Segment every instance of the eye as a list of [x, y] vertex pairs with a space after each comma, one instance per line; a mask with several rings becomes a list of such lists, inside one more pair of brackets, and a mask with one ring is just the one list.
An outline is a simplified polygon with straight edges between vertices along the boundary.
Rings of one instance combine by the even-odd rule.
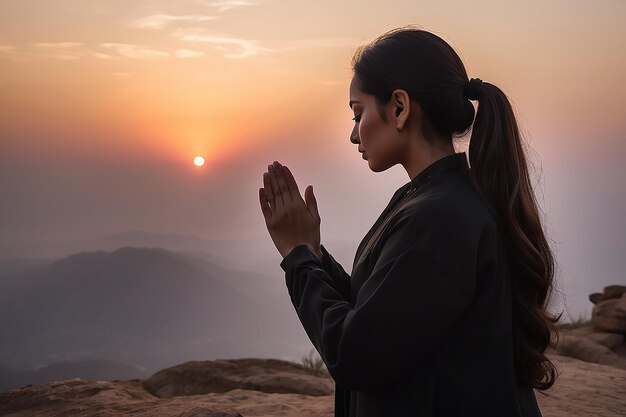
[[361, 119], [361, 115], [359, 115], [355, 116], [352, 120], [353, 120], [358, 123], [358, 121], [359, 123]]

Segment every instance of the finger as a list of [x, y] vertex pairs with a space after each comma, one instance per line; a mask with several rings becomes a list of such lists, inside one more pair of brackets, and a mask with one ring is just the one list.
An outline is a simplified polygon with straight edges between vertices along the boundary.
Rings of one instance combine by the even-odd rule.
[[271, 181], [270, 176], [268, 172], [263, 172], [264, 193], [267, 201], [272, 211], [275, 211], [276, 206], [275, 204], [274, 195], [272, 189]]
[[269, 205], [266, 194], [265, 193], [264, 188], [259, 188], [259, 198], [262, 212], [266, 220], [270, 219], [272, 214], [272, 211]]
[[272, 165], [268, 165], [268, 170], [270, 178], [271, 187], [274, 197], [275, 209], [279, 209], [284, 206], [283, 198], [280, 192], [276, 175], [275, 171]]
[[313, 186], [311, 185], [305, 189], [305, 195], [306, 205], [308, 210], [311, 215], [316, 221], [320, 219], [320, 217], [317, 203], [316, 198], [313, 192]]
[[294, 200], [298, 197], [301, 197], [296, 181], [293, 175], [287, 166], [283, 165], [283, 171], [288, 188], [289, 187], [291, 195]]
[[293, 201], [291, 193], [286, 181], [283, 169], [283, 166], [278, 162], [275, 166], [275, 171], [279, 188], [283, 197], [284, 204], [287, 204]]

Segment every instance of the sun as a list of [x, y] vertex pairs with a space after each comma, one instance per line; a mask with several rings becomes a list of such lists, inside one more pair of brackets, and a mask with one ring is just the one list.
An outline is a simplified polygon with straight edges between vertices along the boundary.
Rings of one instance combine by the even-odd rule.
[[201, 156], [196, 156], [193, 161], [194, 165], [198, 167], [200, 167], [204, 165], [205, 163], [205, 159]]

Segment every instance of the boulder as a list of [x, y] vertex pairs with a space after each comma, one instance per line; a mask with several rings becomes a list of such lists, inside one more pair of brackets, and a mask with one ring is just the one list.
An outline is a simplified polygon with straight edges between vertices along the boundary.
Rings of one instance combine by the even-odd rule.
[[617, 333], [598, 332], [594, 333], [588, 335], [587, 337], [596, 343], [600, 344], [609, 348], [610, 349], [614, 349], [618, 347], [624, 343], [624, 335]]
[[623, 297], [621, 296], [626, 293], [626, 286], [620, 285], [610, 285], [603, 288], [603, 294], [606, 299], [617, 298]]
[[600, 302], [606, 300], [606, 298], [603, 293], [593, 293], [589, 295], [589, 300], [595, 305], [596, 305]]
[[606, 346], [600, 344], [584, 336], [565, 335], [560, 335], [558, 343], [556, 346], [556, 351], [563, 355], [577, 358], [584, 361], [614, 366], [622, 369], [626, 369], [626, 359], [621, 357]]
[[595, 305], [592, 311], [592, 323], [594, 328], [601, 331], [616, 333], [626, 334], [626, 292], [619, 298], [613, 298], [602, 301]]
[[624, 345], [625, 337], [623, 334], [617, 333], [604, 332], [594, 329], [593, 325], [589, 324], [569, 329], [563, 329], [559, 331], [559, 335], [568, 335], [582, 337], [592, 340], [594, 342], [612, 349], [616, 349]]
[[191, 361], [160, 370], [144, 382], [143, 386], [147, 391], [160, 398], [167, 398], [176, 396], [226, 392], [235, 389], [253, 390], [268, 393], [290, 393], [317, 396], [331, 395], [334, 391], [334, 381], [329, 377], [321, 377], [310, 374], [303, 366], [298, 363], [275, 359], [242, 358], [238, 359], [223, 359], [204, 361]]

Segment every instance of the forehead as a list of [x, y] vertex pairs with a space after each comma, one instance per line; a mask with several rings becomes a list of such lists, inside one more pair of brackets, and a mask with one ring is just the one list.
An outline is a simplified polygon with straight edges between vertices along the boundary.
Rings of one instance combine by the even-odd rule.
[[359, 89], [357, 85], [357, 82], [355, 77], [353, 77], [350, 83], [349, 91], [349, 95], [350, 101], [356, 100], [358, 101], [362, 101], [363, 95], [361, 91]]
[[358, 89], [357, 85], [356, 76], [353, 76], [351, 82], [350, 81], [349, 92], [351, 97], [355, 96], [353, 95], [358, 95]]

